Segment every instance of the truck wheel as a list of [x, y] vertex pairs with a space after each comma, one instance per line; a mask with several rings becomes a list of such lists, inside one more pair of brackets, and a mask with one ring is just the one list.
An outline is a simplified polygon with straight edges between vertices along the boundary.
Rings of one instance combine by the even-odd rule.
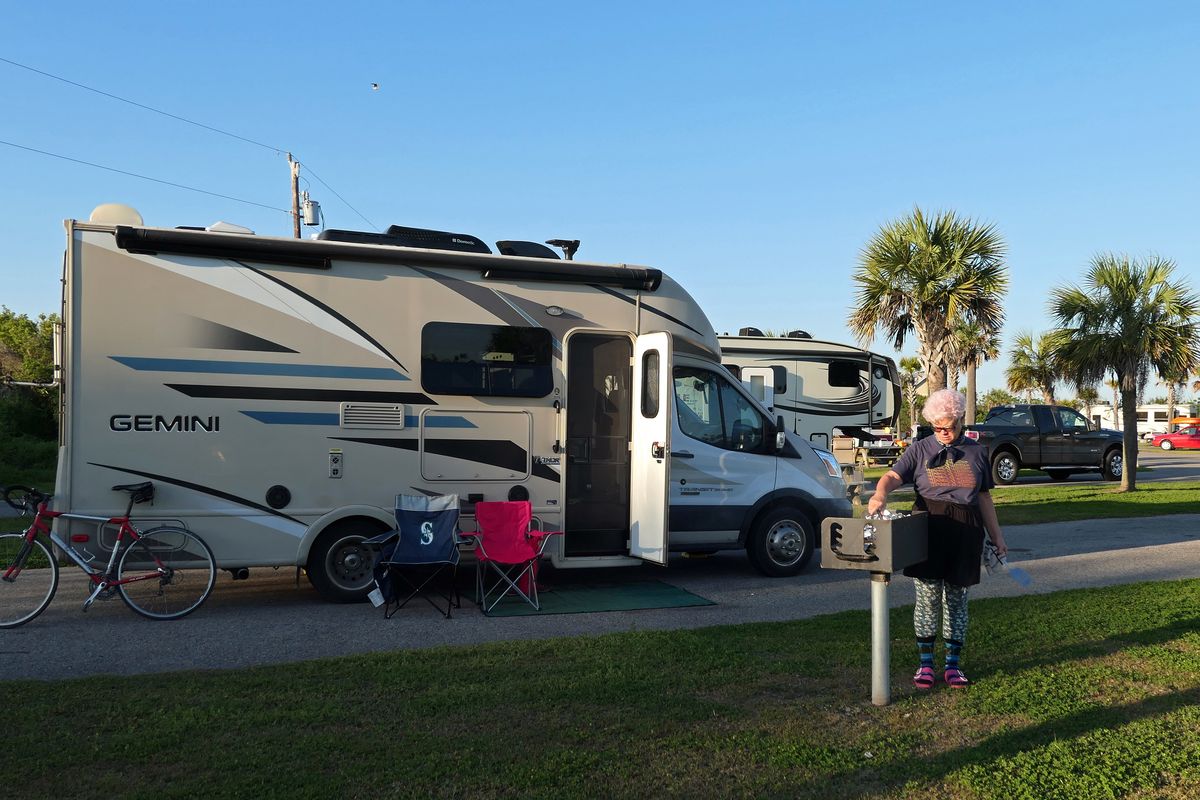
[[996, 484], [1005, 485], [1010, 485], [1016, 481], [1020, 466], [1018, 457], [1011, 452], [1006, 451], [996, 454], [992, 461], [992, 475]]
[[1051, 469], [1049, 470], [1045, 470], [1046, 474], [1054, 481], [1063, 481], [1069, 478], [1072, 473], [1068, 470], [1056, 469]]
[[340, 603], [363, 602], [373, 585], [374, 551], [361, 542], [388, 529], [377, 520], [363, 519], [341, 520], [331, 526], [318, 537], [311, 550], [306, 568], [307, 577], [324, 600]]
[[1101, 474], [1104, 479], [1110, 481], [1117, 481], [1121, 480], [1123, 469], [1123, 454], [1120, 448], [1114, 448], [1105, 453], [1101, 468]]
[[1160, 446], [1164, 451], [1168, 451], [1172, 450], [1174, 446], [1172, 442], [1168, 440], [1162, 441]]
[[746, 547], [751, 564], [761, 573], [771, 577], [784, 577], [797, 574], [809, 563], [814, 551], [816, 538], [812, 523], [802, 511], [793, 507], [784, 507], [771, 510], [761, 515], [755, 522], [750, 532]]

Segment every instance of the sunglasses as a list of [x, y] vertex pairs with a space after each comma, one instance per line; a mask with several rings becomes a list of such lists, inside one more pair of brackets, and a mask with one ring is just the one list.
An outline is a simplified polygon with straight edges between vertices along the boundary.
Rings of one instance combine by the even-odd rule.
[[953, 432], [957, 430], [957, 424], [946, 427], [938, 426], [932, 426], [932, 431], [939, 433], [949, 433]]

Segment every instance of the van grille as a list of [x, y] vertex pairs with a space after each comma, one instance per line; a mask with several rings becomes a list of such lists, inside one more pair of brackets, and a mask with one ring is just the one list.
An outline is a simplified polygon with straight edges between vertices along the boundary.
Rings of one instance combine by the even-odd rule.
[[342, 403], [340, 407], [340, 425], [344, 428], [367, 428], [401, 430], [405, 428], [405, 409], [404, 405], [372, 403]]

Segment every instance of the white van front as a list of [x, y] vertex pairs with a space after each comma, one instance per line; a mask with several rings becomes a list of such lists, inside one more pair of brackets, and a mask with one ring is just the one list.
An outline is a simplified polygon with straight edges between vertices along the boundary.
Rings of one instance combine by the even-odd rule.
[[815, 449], [793, 434], [777, 435], [777, 426], [763, 407], [725, 369], [709, 361], [677, 355], [672, 373], [675, 402], [669, 482], [670, 550], [700, 552], [744, 547], [757, 570], [771, 576], [793, 575], [803, 569], [815, 550], [821, 520], [829, 516], [851, 516], [851, 508], [837, 462], [830, 453]]

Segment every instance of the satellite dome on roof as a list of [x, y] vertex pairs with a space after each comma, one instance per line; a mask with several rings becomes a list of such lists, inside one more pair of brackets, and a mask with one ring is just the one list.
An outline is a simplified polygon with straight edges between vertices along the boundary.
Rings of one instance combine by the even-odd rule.
[[118, 203], [106, 203], [98, 206], [92, 211], [88, 221], [92, 223], [110, 225], [124, 224], [126, 225], [143, 226], [144, 222], [140, 213], [130, 206]]

